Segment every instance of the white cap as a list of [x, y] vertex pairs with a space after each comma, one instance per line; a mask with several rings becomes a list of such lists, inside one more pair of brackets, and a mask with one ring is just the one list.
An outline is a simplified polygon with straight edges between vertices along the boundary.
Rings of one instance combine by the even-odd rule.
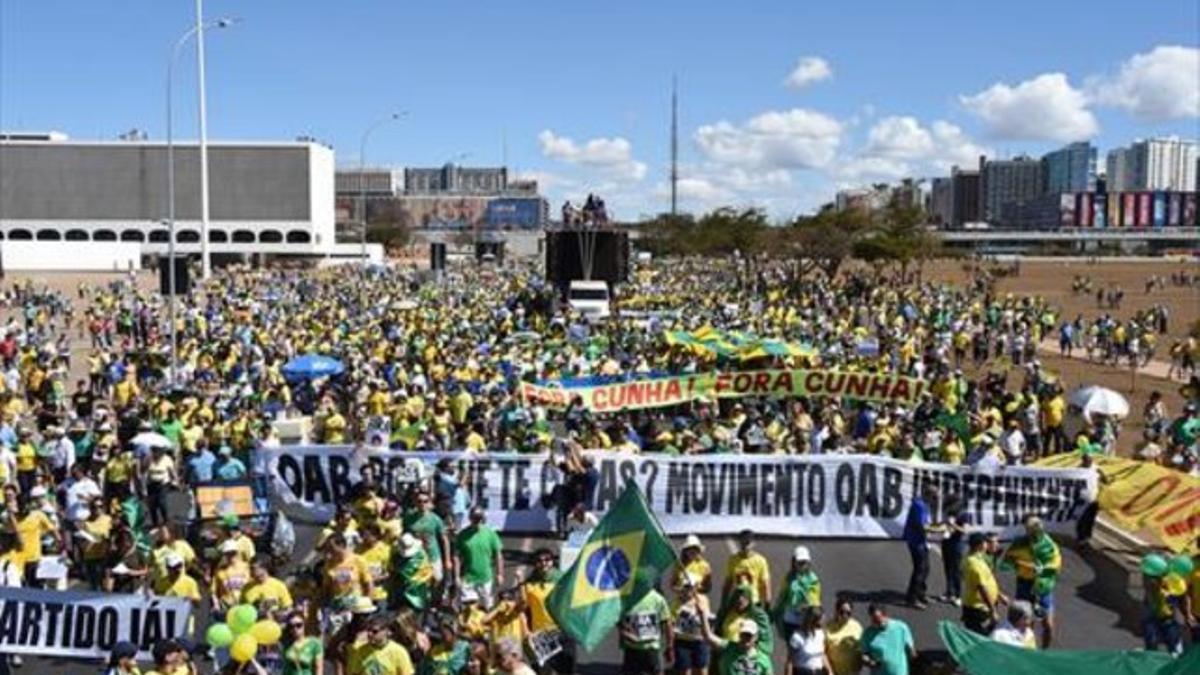
[[683, 544], [682, 549], [693, 548], [697, 548], [702, 551], [704, 550], [704, 546], [699, 537], [694, 534], [688, 534]]
[[235, 553], [239, 552], [239, 548], [237, 543], [232, 540], [225, 540], [221, 545], [219, 550], [222, 554], [231, 553]]
[[460, 600], [463, 604], [470, 603], [476, 603], [480, 601], [480, 595], [474, 588], [464, 588], [461, 593]]
[[797, 562], [807, 562], [811, 561], [811, 556], [809, 550], [806, 546], [800, 545], [795, 548], [793, 552], [793, 560]]
[[[166, 567], [171, 568], [183, 566], [184, 562], [183, 558], [179, 554], [172, 552], [164, 556], [164, 562]], [[234, 548], [236, 551], [236, 544]], [[231, 541], [226, 543], [232, 543]]]
[[47, 492], [44, 487], [39, 485], [32, 488], [30, 492], [30, 497], [35, 498], [41, 498], [46, 496]]
[[742, 619], [739, 624], [738, 633], [739, 635], [746, 634], [757, 636], [759, 632], [758, 624], [753, 619]]
[[420, 540], [410, 533], [406, 532], [401, 535], [399, 542], [402, 554], [406, 557], [410, 557], [417, 554], [422, 549]]

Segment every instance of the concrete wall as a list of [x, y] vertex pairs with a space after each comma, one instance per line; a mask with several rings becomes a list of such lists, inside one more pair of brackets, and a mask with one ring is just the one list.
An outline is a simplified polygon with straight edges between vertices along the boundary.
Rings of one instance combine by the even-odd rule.
[[[70, 221], [95, 220], [155, 221], [168, 217], [166, 145], [159, 142], [5, 142], [0, 142], [0, 220]], [[331, 193], [320, 195], [321, 209], [332, 200], [332, 151], [314, 144], [212, 144], [209, 148], [210, 184], [210, 219], [232, 221], [306, 221], [313, 217], [314, 188]], [[180, 220], [198, 220], [200, 212], [199, 154], [197, 145], [175, 145], [176, 218]], [[329, 178], [317, 186], [309, 175], [312, 156], [319, 155]]]
[[115, 272], [140, 269], [141, 246], [136, 243], [112, 242], [56, 242], [34, 241], [2, 241], [0, 245], [0, 261], [5, 272], [22, 271], [102, 271]]

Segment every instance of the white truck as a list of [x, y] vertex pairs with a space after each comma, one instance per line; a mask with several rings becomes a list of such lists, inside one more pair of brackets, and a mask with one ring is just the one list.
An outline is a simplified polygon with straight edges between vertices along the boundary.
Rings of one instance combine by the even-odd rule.
[[580, 280], [574, 280], [570, 282], [567, 297], [567, 305], [574, 311], [582, 315], [589, 321], [607, 318], [611, 313], [609, 288], [605, 281]]

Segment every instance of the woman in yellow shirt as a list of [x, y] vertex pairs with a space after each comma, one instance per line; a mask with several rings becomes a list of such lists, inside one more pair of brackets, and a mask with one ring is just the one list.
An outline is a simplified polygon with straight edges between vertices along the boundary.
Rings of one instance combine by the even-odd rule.
[[333, 534], [326, 543], [326, 560], [322, 572], [322, 580], [323, 590], [327, 605], [336, 611], [348, 606], [357, 597], [371, 597], [374, 592], [373, 583], [368, 565], [362, 558], [350, 551], [342, 534]]

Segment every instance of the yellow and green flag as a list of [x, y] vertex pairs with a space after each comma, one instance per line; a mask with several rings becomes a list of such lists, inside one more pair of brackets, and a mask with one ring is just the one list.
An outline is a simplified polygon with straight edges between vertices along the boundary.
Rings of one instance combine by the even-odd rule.
[[675, 552], [649, 508], [640, 489], [630, 481], [609, 511], [600, 521], [566, 574], [558, 581], [547, 599], [546, 606], [559, 627], [587, 650], [593, 650], [618, 622], [627, 609], [639, 601], [676, 561]]

